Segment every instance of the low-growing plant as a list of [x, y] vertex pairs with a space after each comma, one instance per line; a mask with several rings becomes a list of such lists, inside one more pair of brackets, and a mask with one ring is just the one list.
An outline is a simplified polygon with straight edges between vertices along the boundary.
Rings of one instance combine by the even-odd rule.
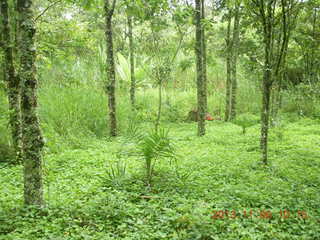
[[115, 162], [116, 163], [111, 163], [107, 168], [106, 173], [107, 178], [107, 182], [111, 184], [112, 185], [121, 185], [121, 184], [125, 179], [127, 176], [127, 166], [126, 162], [120, 159]]
[[185, 185], [189, 183], [190, 182], [190, 178], [192, 178], [192, 175], [193, 177], [195, 170], [196, 172], [196, 169], [182, 168], [179, 167], [177, 163], [175, 170], [175, 173], [176, 179]]
[[234, 121], [233, 119], [233, 123], [243, 128], [242, 129], [243, 134], [245, 134], [247, 128], [253, 126], [259, 122], [259, 117], [258, 117], [255, 115], [249, 113], [245, 113], [238, 116], [237, 117]]
[[144, 137], [141, 140], [138, 144], [138, 149], [139, 153], [143, 158], [145, 162], [146, 173], [147, 179], [147, 183], [150, 187], [152, 179], [154, 173], [154, 168], [157, 161], [161, 159], [175, 159], [175, 150], [173, 145], [168, 135], [168, 131], [163, 129], [159, 129], [158, 131], [153, 130]]
[[126, 130], [126, 134], [125, 134], [129, 141], [130, 140], [138, 141], [141, 140], [143, 138], [144, 134], [140, 129], [141, 129], [140, 122], [139, 124], [138, 118], [136, 113], [133, 113], [129, 116], [128, 121], [128, 125]]

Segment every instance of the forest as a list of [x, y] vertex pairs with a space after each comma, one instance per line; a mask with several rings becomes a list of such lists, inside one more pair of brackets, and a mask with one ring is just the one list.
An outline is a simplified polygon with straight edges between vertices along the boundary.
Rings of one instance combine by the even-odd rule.
[[320, 0], [0, 0], [0, 240], [103, 240], [112, 239], [141, 240], [320, 240]]

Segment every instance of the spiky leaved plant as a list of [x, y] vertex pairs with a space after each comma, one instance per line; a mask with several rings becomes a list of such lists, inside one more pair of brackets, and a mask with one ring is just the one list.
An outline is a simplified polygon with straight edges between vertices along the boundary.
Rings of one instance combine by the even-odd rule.
[[162, 129], [158, 129], [158, 131], [152, 131], [142, 138], [138, 145], [138, 150], [141, 155], [145, 161], [146, 172], [147, 178], [147, 183], [150, 187], [152, 179], [154, 173], [154, 168], [157, 160], [164, 159], [175, 159], [175, 150], [173, 145], [168, 135], [168, 131]]

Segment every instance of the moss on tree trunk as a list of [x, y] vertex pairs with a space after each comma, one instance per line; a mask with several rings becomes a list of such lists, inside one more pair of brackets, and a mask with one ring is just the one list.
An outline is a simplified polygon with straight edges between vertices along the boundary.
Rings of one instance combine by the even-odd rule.
[[20, 77], [22, 82], [21, 93], [21, 106], [22, 128], [23, 155], [24, 165], [24, 200], [26, 205], [35, 205], [40, 206], [44, 205], [43, 192], [42, 156], [42, 151], [44, 144], [37, 113], [37, 95], [36, 91], [37, 87], [36, 71], [35, 60], [36, 56], [35, 41], [35, 26], [33, 18], [34, 17], [32, 9], [33, 1], [31, 0], [19, 0], [18, 3], [19, 25], [20, 41], [19, 40], [20, 62], [21, 66], [20, 73]]
[[107, 76], [108, 80], [106, 89], [108, 96], [109, 117], [110, 129], [110, 135], [113, 136], [117, 136], [117, 128], [116, 109], [116, 105], [115, 86], [116, 82], [115, 73], [114, 54], [113, 45], [112, 18], [114, 12], [115, 4], [116, 0], [113, 0], [112, 4], [110, 6], [110, 0], [105, 0], [105, 10], [106, 18], [105, 16], [106, 31], [105, 29], [107, 52]]

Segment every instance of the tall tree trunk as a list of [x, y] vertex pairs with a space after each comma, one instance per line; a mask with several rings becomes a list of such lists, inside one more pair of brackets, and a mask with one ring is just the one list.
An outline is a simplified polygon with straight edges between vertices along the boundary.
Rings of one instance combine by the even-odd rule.
[[24, 162], [24, 200], [26, 205], [35, 205], [40, 206], [44, 205], [43, 192], [42, 158], [42, 151], [44, 144], [37, 113], [37, 95], [36, 91], [37, 87], [36, 70], [35, 61], [36, 57], [35, 42], [35, 30], [33, 7], [33, 0], [19, 0], [18, 3], [19, 25], [19, 35], [20, 33], [19, 49], [21, 58], [20, 61], [21, 68], [20, 73], [20, 78], [22, 83], [21, 92], [21, 105], [22, 127], [22, 139]]
[[128, 32], [129, 42], [130, 60], [130, 72], [131, 80], [130, 93], [130, 97], [132, 108], [133, 110], [135, 106], [135, 95], [136, 83], [135, 74], [134, 55], [134, 51], [133, 34], [132, 17], [130, 16], [128, 16]]
[[232, 49], [231, 32], [231, 13], [229, 9], [228, 18], [227, 34], [226, 43], [227, 47], [226, 66], [227, 73], [226, 80], [226, 97], [225, 116], [225, 121], [229, 121], [230, 120], [230, 116], [231, 96], [231, 58], [232, 54], [231, 49]]
[[265, 58], [264, 65], [264, 72], [262, 86], [263, 93], [262, 100], [261, 123], [261, 138], [260, 143], [262, 154], [262, 162], [266, 165], [268, 162], [268, 137], [269, 125], [270, 103], [270, 97], [272, 82], [272, 43], [273, 21], [273, 1], [268, 0], [267, 7], [267, 14], [265, 14], [263, 5], [263, 1], [260, 6], [261, 15], [263, 19], [264, 37]]
[[201, 15], [202, 27], [201, 31], [202, 35], [202, 61], [203, 81], [203, 85], [204, 91], [203, 89], [204, 98], [204, 102], [205, 114], [208, 110], [207, 97], [208, 93], [207, 84], [207, 60], [206, 45], [206, 41], [205, 26], [203, 21], [205, 20], [205, 0], [201, 0]]
[[115, 75], [114, 52], [113, 47], [113, 38], [112, 21], [112, 17], [114, 12], [115, 4], [116, 0], [113, 0], [111, 7], [109, 1], [111, 0], [105, 0], [105, 15], [106, 29], [105, 33], [106, 35], [107, 67], [107, 75], [108, 81], [106, 89], [107, 90], [108, 98], [109, 115], [110, 131], [110, 135], [113, 136], [117, 136], [117, 128], [116, 109], [116, 105], [115, 86], [116, 82]]
[[198, 112], [197, 110], [198, 118], [198, 136], [202, 136], [205, 135], [205, 97], [203, 79], [203, 63], [202, 42], [202, 37], [201, 16], [201, 0], [195, 0], [196, 7], [195, 8], [195, 17], [196, 33], [196, 37], [195, 50], [196, 54], [197, 88], [197, 92]]
[[231, 72], [231, 99], [230, 116], [230, 120], [232, 120], [236, 118], [236, 106], [237, 100], [236, 102], [237, 88], [237, 63], [238, 53], [239, 43], [240, 23], [240, 0], [236, 0], [235, 5], [235, 14], [234, 18], [233, 37], [232, 43]]
[[13, 43], [11, 39], [11, 35], [12, 31], [9, 19], [9, 8], [7, 0], [0, 0], [0, 6], [2, 18], [3, 25], [2, 36], [3, 40], [4, 58], [4, 64], [5, 80], [7, 83], [7, 87], [9, 107], [10, 117], [9, 122], [11, 130], [13, 145], [15, 151], [17, 163], [21, 161], [21, 124], [20, 96], [20, 80], [15, 68], [14, 65], [13, 46], [12, 48]]

